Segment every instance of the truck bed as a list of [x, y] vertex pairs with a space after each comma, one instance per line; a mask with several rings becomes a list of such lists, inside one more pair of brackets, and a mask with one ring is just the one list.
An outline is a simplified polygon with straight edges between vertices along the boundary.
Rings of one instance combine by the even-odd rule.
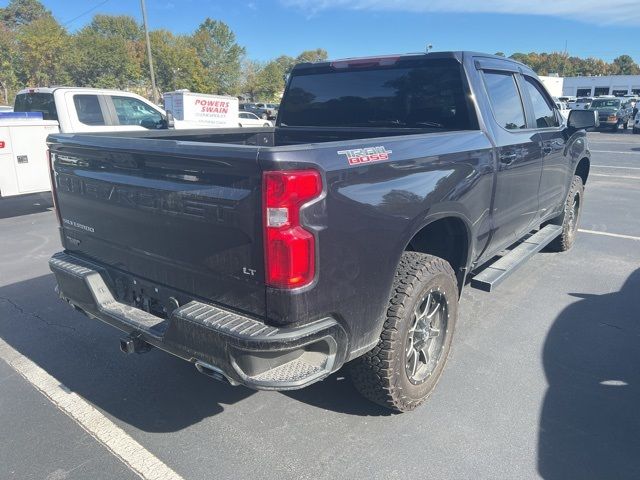
[[338, 128], [274, 127], [268, 128], [261, 127], [257, 128], [202, 129], [134, 131], [98, 133], [94, 136], [106, 136], [120, 138], [128, 138], [220, 144], [227, 144], [270, 147], [311, 144], [374, 138], [432, 133], [435, 131], [431, 129], [397, 128]]

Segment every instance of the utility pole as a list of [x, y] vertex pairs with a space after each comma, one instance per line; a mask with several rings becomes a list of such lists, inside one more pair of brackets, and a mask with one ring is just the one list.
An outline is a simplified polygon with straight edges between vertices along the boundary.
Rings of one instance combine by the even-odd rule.
[[0, 87], [3, 89], [5, 102], [8, 104], [9, 103], [8, 96], [8, 90], [6, 84], [0, 81]]
[[152, 100], [157, 103], [159, 101], [157, 93], [153, 63], [152, 56], [151, 47], [148, 28], [146, 11], [145, 0], [141, 0], [141, 5], [143, 21], [143, 24], [145, 32], [146, 43], [148, 58], [150, 73], [152, 88]]

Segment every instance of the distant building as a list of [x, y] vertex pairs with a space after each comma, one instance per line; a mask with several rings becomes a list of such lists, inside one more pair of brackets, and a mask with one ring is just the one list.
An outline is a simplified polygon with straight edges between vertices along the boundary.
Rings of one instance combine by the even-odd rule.
[[539, 76], [542, 82], [550, 93], [556, 97], [564, 96], [583, 97], [588, 97], [606, 95], [622, 96], [631, 94], [640, 96], [640, 75], [587, 76], [567, 77], [559, 77], [555, 75], [549, 76]]
[[621, 96], [629, 94], [640, 95], [640, 75], [613, 75], [611, 76], [591, 76], [565, 77], [563, 83], [562, 91], [564, 96], [573, 96], [578, 97], [608, 95]]

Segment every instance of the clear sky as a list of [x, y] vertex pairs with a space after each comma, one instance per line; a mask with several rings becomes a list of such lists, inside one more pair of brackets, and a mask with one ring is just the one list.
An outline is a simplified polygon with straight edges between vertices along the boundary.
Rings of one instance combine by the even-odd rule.
[[[569, 54], [580, 56], [595, 56], [609, 61], [624, 52], [640, 63], [640, 0], [278, 0], [146, 0], [150, 29], [165, 28], [177, 33], [191, 33], [206, 16], [226, 22], [236, 33], [238, 42], [246, 47], [249, 58], [267, 60], [282, 54], [297, 55], [300, 51], [319, 47], [327, 49], [331, 58], [423, 51], [429, 42], [435, 50], [473, 50], [491, 53], [502, 51], [508, 55], [514, 52], [564, 51], [566, 43]], [[57, 19], [72, 31], [81, 27], [96, 13], [125, 14], [140, 18], [140, 3], [136, 0], [43, 0]], [[0, 7], [7, 4], [7, 0], [0, 0]]]

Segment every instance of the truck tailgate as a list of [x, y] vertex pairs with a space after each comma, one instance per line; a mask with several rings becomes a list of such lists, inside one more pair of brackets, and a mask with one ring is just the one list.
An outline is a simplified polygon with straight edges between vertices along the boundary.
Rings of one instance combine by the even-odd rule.
[[[162, 299], [163, 289], [183, 292], [260, 317], [265, 315], [265, 299], [261, 204], [261, 173], [257, 161], [256, 147], [215, 145], [180, 141], [79, 135], [59, 135], [49, 139], [64, 246], [68, 252], [79, 254], [140, 278], [153, 285], [149, 297]], [[112, 285], [117, 291], [131, 286]], [[125, 292], [113, 292], [121, 297]]]

